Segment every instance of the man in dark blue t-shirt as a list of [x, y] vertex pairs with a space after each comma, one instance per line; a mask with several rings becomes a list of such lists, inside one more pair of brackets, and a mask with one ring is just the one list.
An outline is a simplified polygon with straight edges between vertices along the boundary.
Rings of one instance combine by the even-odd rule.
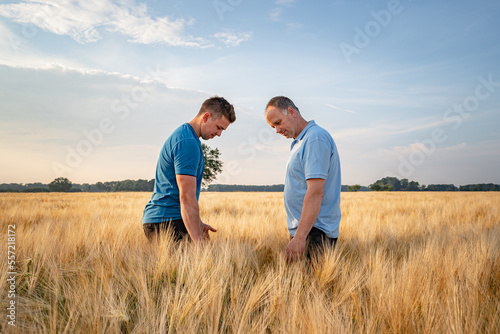
[[160, 232], [164, 232], [171, 228], [174, 234], [174, 239], [179, 240], [189, 235], [196, 244], [209, 238], [209, 231], [216, 232], [214, 228], [203, 223], [200, 218], [198, 202], [204, 170], [204, 160], [200, 137], [207, 140], [220, 135], [236, 119], [234, 109], [224, 98], [215, 96], [204, 101], [197, 116], [189, 122], [182, 125], [170, 135], [163, 146], [157, 163], [153, 196], [145, 208], [142, 220], [144, 231], [149, 240], [154, 239]]

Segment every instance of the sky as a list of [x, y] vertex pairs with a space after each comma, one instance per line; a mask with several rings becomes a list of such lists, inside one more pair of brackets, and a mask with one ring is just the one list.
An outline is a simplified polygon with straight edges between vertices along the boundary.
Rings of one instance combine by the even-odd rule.
[[271, 97], [285, 95], [293, 100], [306, 120], [313, 120], [332, 134], [340, 155], [343, 184], [369, 185], [384, 177], [406, 178], [424, 184], [451, 184], [500, 183], [500, 1], [462, 1], [392, 0], [388, 1], [222, 0], [163, 1], [109, 0], [22, 0], [0, 1], [0, 183], [48, 183], [58, 177], [66, 177], [74, 183], [91, 183], [132, 179], [153, 179], [160, 148], [172, 131], [195, 116], [204, 100], [214, 95], [222, 96], [235, 106], [237, 120], [220, 136], [203, 143], [220, 150], [225, 169], [214, 183], [264, 185], [283, 183], [291, 140], [278, 135], [265, 121], [264, 108]]

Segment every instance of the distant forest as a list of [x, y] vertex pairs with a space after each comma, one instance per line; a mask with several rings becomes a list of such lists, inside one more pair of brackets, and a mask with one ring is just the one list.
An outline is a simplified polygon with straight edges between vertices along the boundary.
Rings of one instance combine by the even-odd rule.
[[[19, 183], [0, 184], [0, 192], [56, 192], [60, 191], [67, 192], [114, 192], [137, 191], [152, 192], [154, 187], [154, 179], [148, 180], [127, 180], [121, 181], [99, 182], [92, 184], [75, 184], [68, 180], [63, 178], [59, 178], [48, 184], [39, 183], [17, 184]], [[387, 177], [377, 181], [369, 186], [351, 185], [343, 185], [341, 190], [345, 192], [368, 191], [500, 191], [500, 185], [491, 183], [485, 184], [475, 184], [465, 185], [457, 187], [452, 184], [439, 184], [421, 185], [417, 182], [393, 177]], [[212, 184], [201, 191], [224, 192], [282, 192], [284, 188], [284, 184], [272, 185], [232, 185]]]
[[37, 183], [21, 184], [13, 183], [5, 184], [0, 184], [0, 192], [49, 192], [54, 191], [77, 192], [112, 192], [135, 191], [139, 191], [152, 192], [154, 185], [154, 179], [146, 180], [138, 179], [140, 180], [109, 181], [111, 182], [98, 182], [94, 184], [87, 184], [89, 183], [79, 184], [71, 183], [67, 184], [67, 190], [59, 189], [52, 190], [49, 184]]

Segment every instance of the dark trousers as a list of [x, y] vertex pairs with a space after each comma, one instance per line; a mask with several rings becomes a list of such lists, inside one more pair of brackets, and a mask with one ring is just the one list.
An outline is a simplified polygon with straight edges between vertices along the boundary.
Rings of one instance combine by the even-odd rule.
[[184, 238], [189, 238], [189, 234], [182, 219], [176, 220], [171, 220], [158, 223], [144, 223], [143, 226], [144, 232], [149, 241], [152, 241], [158, 238], [160, 234], [169, 232], [173, 234], [174, 241], [178, 241]]
[[330, 238], [326, 236], [325, 232], [317, 228], [313, 227], [312, 228], [307, 238], [307, 243], [308, 245], [306, 251], [306, 255], [309, 260], [313, 256], [319, 255], [322, 251], [323, 252], [325, 247], [330, 247], [334, 249], [338, 238]]

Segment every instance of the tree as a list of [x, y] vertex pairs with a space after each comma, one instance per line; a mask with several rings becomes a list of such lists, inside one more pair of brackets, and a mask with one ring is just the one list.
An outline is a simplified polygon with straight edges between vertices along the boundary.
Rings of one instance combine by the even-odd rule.
[[356, 185], [348, 186], [348, 191], [351, 192], [356, 192], [361, 189], [361, 186], [357, 184]]
[[407, 190], [410, 191], [419, 191], [420, 189], [420, 187], [419, 182], [414, 181], [410, 181], [412, 182], [409, 182], [409, 185]]
[[72, 182], [66, 178], [60, 177], [54, 180], [48, 185], [49, 191], [54, 192], [67, 192], [71, 189], [72, 185]]
[[111, 186], [107, 183], [109, 182], [102, 183], [104, 182], [97, 182], [95, 185], [99, 191], [103, 192], [107, 192], [111, 191]]
[[393, 191], [393, 185], [391, 184], [382, 184], [377, 182], [374, 184], [370, 185], [370, 189], [373, 191]]
[[452, 184], [430, 184], [424, 189], [427, 191], [457, 191], [458, 189], [457, 187]]
[[203, 187], [207, 187], [212, 181], [216, 179], [217, 176], [222, 170], [223, 163], [219, 160], [220, 152], [218, 148], [212, 149], [208, 146], [202, 143], [202, 146], [205, 163], [203, 175], [203, 179], [202, 183]]
[[401, 181], [398, 179], [394, 177], [386, 177], [376, 181], [373, 185], [370, 185], [370, 189], [373, 191], [400, 191], [401, 189]]

